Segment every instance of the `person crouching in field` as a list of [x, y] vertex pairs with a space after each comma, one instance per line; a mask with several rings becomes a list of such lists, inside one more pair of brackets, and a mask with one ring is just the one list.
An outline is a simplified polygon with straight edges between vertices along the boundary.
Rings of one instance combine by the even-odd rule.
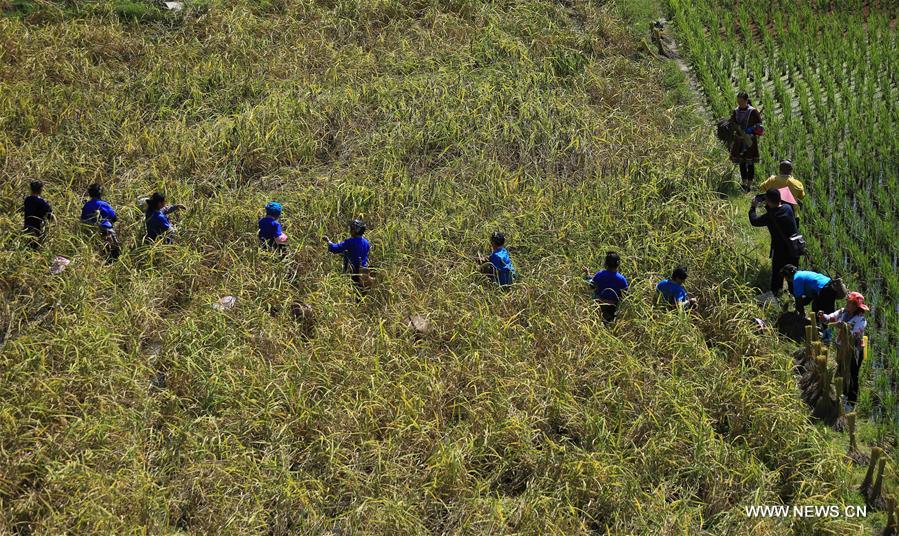
[[29, 246], [33, 249], [39, 249], [45, 235], [46, 227], [46, 220], [52, 216], [52, 209], [50, 204], [41, 197], [43, 189], [43, 183], [39, 181], [32, 181], [30, 184], [30, 195], [24, 198], [23, 207], [24, 221], [23, 230], [29, 239]]
[[673, 270], [671, 277], [660, 282], [656, 288], [657, 293], [656, 302], [663, 301], [669, 305], [683, 307], [689, 309], [695, 308], [697, 302], [696, 298], [689, 298], [686, 290], [683, 286], [688, 276], [686, 268], [681, 265]]
[[349, 225], [350, 237], [339, 243], [332, 243], [328, 236], [324, 236], [323, 240], [328, 244], [328, 250], [335, 254], [343, 254], [343, 272], [351, 274], [354, 283], [359, 291], [364, 293], [371, 284], [371, 277], [368, 265], [368, 259], [370, 251], [370, 243], [363, 235], [366, 230], [365, 224], [360, 219], [353, 219]]
[[491, 255], [486, 259], [479, 255], [475, 261], [480, 265], [480, 272], [486, 275], [490, 281], [498, 284], [503, 288], [508, 288], [512, 283], [515, 276], [515, 270], [509, 253], [504, 246], [506, 239], [504, 234], [500, 232], [493, 232], [490, 238], [490, 243], [492, 250]]
[[849, 334], [854, 351], [854, 355], [850, 365], [851, 378], [847, 394], [847, 398], [852, 407], [856, 404], [859, 392], [859, 382], [858, 377], [864, 354], [863, 350], [864, 332], [867, 322], [864, 314], [869, 311], [869, 307], [865, 304], [863, 295], [857, 292], [850, 292], [847, 296], [847, 302], [845, 307], [829, 314], [818, 312], [817, 317], [819, 322], [836, 323], [847, 323], [849, 327]]
[[121, 252], [118, 240], [113, 225], [117, 220], [117, 216], [111, 205], [102, 199], [103, 193], [100, 184], [91, 184], [86, 192], [89, 198], [82, 209], [80, 221], [85, 224], [97, 228], [104, 240], [107, 255], [110, 260], [118, 258]]
[[749, 95], [745, 92], [740, 92], [737, 96], [737, 105], [730, 118], [731, 124], [735, 125], [737, 133], [731, 146], [730, 155], [731, 161], [739, 165], [742, 186], [745, 192], [749, 192], [755, 180], [755, 165], [760, 159], [759, 152], [758, 139], [764, 132], [761, 115], [759, 111], [751, 105]]
[[[791, 206], [781, 202], [781, 194], [779, 190], [770, 187], [763, 195], [757, 196], [752, 201], [749, 211], [750, 224], [755, 227], [767, 226], [770, 236], [771, 242], [769, 255], [772, 263], [770, 283], [770, 290], [776, 297], [782, 292], [784, 279], [782, 268], [787, 265], [798, 265], [799, 258], [789, 238], [797, 233], [797, 226]], [[760, 216], [756, 216], [756, 206], [764, 198], [766, 213]]]
[[161, 192], [155, 192], [147, 201], [145, 216], [145, 226], [146, 232], [143, 243], [148, 244], [160, 240], [168, 244], [172, 242], [172, 236], [174, 232], [174, 228], [168, 219], [168, 215], [178, 210], [183, 210], [185, 207], [179, 204], [175, 205], [166, 205], [166, 198]]
[[836, 300], [846, 297], [845, 290], [841, 282], [836, 282], [828, 276], [812, 271], [800, 271], [795, 265], [787, 264], [782, 270], [787, 281], [791, 292], [795, 299], [795, 307], [798, 314], [804, 316], [805, 306], [811, 303], [812, 309], [816, 314], [820, 312], [830, 314], [834, 312]]
[[799, 223], [798, 212], [798, 203], [805, 197], [804, 185], [792, 175], [793, 171], [793, 164], [788, 160], [782, 160], [779, 165], [779, 174], [771, 176], [759, 185], [759, 193], [765, 193], [770, 189], [774, 189], [779, 190], [786, 187], [790, 190], [797, 204], [792, 207], [797, 227]]
[[591, 277], [589, 268], [585, 267], [584, 272], [588, 278], [588, 283], [594, 290], [594, 299], [599, 303], [603, 316], [604, 322], [611, 323], [615, 319], [619, 305], [624, 293], [629, 287], [627, 279], [618, 271], [620, 264], [620, 256], [615, 252], [607, 252], [604, 263], [604, 269], [597, 272]]
[[282, 212], [282, 204], [272, 201], [265, 205], [265, 216], [259, 220], [258, 225], [259, 229], [258, 234], [259, 239], [262, 246], [268, 249], [282, 252], [286, 251], [287, 236], [283, 231], [281, 223], [279, 222]]

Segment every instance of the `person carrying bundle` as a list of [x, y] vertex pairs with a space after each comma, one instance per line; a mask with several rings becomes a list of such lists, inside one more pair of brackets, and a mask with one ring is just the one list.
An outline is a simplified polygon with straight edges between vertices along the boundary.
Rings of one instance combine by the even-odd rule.
[[258, 235], [261, 245], [271, 250], [285, 251], [288, 238], [284, 232], [281, 224], [279, 220], [283, 211], [281, 203], [271, 201], [265, 205], [265, 216], [259, 220], [258, 225], [259, 228]]
[[755, 179], [755, 164], [759, 162], [760, 156], [758, 142], [758, 137], [763, 135], [764, 131], [760, 112], [752, 106], [748, 93], [741, 91], [737, 96], [738, 106], [733, 111], [729, 121], [733, 128], [735, 134], [730, 149], [730, 160], [739, 165], [742, 186], [745, 192], [749, 192]]
[[506, 239], [505, 235], [500, 232], [493, 232], [490, 238], [490, 243], [492, 251], [489, 257], [485, 259], [480, 255], [476, 258], [476, 262], [480, 265], [480, 272], [486, 275], [490, 281], [499, 284], [501, 288], [508, 288], [512, 283], [516, 274], [515, 269], [508, 251], [504, 246]]
[[859, 382], [858, 378], [861, 365], [864, 355], [863, 349], [864, 333], [867, 322], [864, 314], [869, 311], [869, 307], [865, 304], [863, 295], [857, 292], [851, 292], [846, 296], [847, 301], [846, 306], [828, 315], [822, 311], [817, 312], [817, 318], [819, 322], [836, 323], [845, 323], [849, 325], [849, 335], [852, 339], [851, 344], [854, 350], [854, 356], [850, 364], [850, 385], [846, 394], [850, 404], [854, 406], [857, 401], [859, 390]]
[[764, 193], [769, 189], [777, 189], [788, 188], [796, 202], [792, 207], [797, 227], [799, 223], [798, 212], [798, 204], [805, 196], [805, 192], [803, 184], [792, 175], [793, 171], [792, 161], [784, 160], [779, 163], [779, 174], [771, 176], [760, 184], [759, 188], [759, 192]]
[[[751, 225], [755, 227], [767, 227], [771, 236], [770, 255], [772, 265], [770, 283], [770, 290], [776, 297], [782, 292], [784, 278], [782, 270], [785, 265], [798, 265], [801, 252], [801, 245], [797, 244], [799, 238], [795, 240], [791, 238], [800, 237], [797, 232], [797, 227], [791, 206], [781, 202], [781, 191], [770, 187], [764, 194], [757, 196], [752, 200], [749, 211], [749, 220]], [[757, 206], [763, 199], [765, 203], [766, 212], [759, 217], [756, 213]]]
[[370, 276], [368, 266], [368, 259], [370, 251], [370, 243], [363, 235], [366, 230], [366, 226], [360, 219], [353, 219], [349, 225], [350, 237], [338, 243], [332, 243], [328, 236], [324, 236], [323, 241], [327, 242], [329, 252], [336, 254], [343, 254], [343, 272], [352, 274], [352, 279], [358, 289], [363, 293], [370, 284]]
[[798, 314], [804, 316], [805, 306], [811, 304], [813, 310], [816, 314], [820, 312], [827, 314], [835, 312], [835, 301], [846, 297], [845, 287], [839, 279], [834, 280], [827, 276], [813, 271], [800, 271], [795, 265], [789, 264], [783, 267], [782, 272], [788, 283], [791, 293], [795, 299], [795, 307]]
[[39, 181], [32, 181], [30, 184], [30, 195], [24, 198], [23, 207], [24, 221], [23, 230], [30, 239], [29, 246], [33, 249], [38, 249], [45, 235], [46, 227], [46, 220], [53, 216], [51, 204], [41, 197], [43, 189], [43, 183]]
[[161, 239], [168, 244], [172, 242], [172, 237], [174, 229], [169, 220], [168, 215], [178, 210], [183, 210], [185, 207], [179, 204], [173, 205], [166, 205], [166, 200], [165, 195], [159, 192], [155, 192], [146, 202], [145, 222], [146, 234], [144, 239], [144, 243], [151, 243]]
[[661, 281], [656, 287], [656, 302], [663, 301], [670, 305], [691, 309], [695, 307], [697, 302], [696, 298], [688, 298], [688, 294], [684, 286], [683, 286], [688, 276], [686, 267], [679, 266], [674, 269], [670, 278]]
[[80, 219], [82, 223], [96, 228], [104, 239], [107, 253], [110, 259], [118, 258], [121, 252], [118, 240], [113, 225], [117, 220], [117, 216], [111, 205], [102, 199], [103, 193], [102, 187], [96, 183], [89, 186], [87, 192], [89, 199], [83, 206]]
[[627, 279], [618, 272], [620, 264], [620, 256], [615, 252], [607, 252], [604, 263], [604, 269], [597, 272], [591, 277], [589, 268], [585, 267], [584, 272], [588, 278], [587, 282], [594, 291], [594, 299], [599, 303], [603, 316], [604, 322], [611, 323], [615, 319], [620, 302], [629, 287]]

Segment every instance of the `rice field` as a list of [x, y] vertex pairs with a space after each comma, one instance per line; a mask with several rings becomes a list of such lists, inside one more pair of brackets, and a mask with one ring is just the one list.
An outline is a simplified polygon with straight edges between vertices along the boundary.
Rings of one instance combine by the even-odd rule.
[[872, 357], [861, 372], [872, 388], [862, 404], [872, 416], [899, 431], [899, 225], [899, 119], [898, 48], [895, 1], [805, 2], [754, 0], [738, 2], [669, 0], [678, 34], [698, 80], [716, 117], [727, 117], [735, 105], [735, 93], [744, 88], [762, 112], [766, 131], [760, 142], [762, 161], [757, 167], [758, 182], [776, 172], [779, 160], [792, 159], [796, 177], [803, 181], [808, 195], [801, 209], [802, 225], [810, 246], [809, 267], [825, 273], [843, 276], [852, 287], [861, 290], [873, 307], [870, 335]]
[[[855, 469], [821, 427], [813, 425], [795, 387], [792, 358], [767, 327], [760, 332], [746, 274], [754, 271], [730, 206], [711, 191], [719, 148], [682, 90], [678, 69], [649, 56], [620, 15], [620, 4], [579, 1], [269, 0], [187, 2], [179, 13], [141, 2], [41, 1], [0, 1], [0, 488], [0, 534], [784, 534], [853, 534], [883, 526], [883, 512], [865, 518], [749, 518], [744, 508], [757, 504], [860, 505]], [[362, 301], [320, 237], [339, 237], [355, 216], [368, 222], [376, 284]], [[631, 286], [615, 325], [606, 328], [581, 277], [582, 266], [598, 267], [609, 249], [618, 251]], [[87, 185], [99, 181], [119, 214], [120, 260], [105, 264], [94, 236], [81, 231], [77, 219]], [[19, 235], [21, 196], [33, 179], [42, 180], [57, 217], [40, 252], [30, 251]], [[188, 208], [174, 216], [175, 243], [144, 246], [138, 198], [158, 189]], [[474, 262], [494, 230], [503, 230], [520, 279], [507, 293], [485, 284]], [[680, 263], [689, 268], [688, 290], [700, 300], [696, 314], [653, 307], [654, 285]], [[281, 258], [257, 247], [256, 222], [271, 199], [282, 202], [290, 250]], [[48, 273], [57, 254], [72, 260], [63, 273]]]

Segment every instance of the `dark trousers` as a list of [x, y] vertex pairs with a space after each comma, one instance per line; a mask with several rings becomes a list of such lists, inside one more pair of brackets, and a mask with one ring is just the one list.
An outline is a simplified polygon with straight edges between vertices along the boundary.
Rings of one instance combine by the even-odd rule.
[[749, 192], [755, 180], [755, 167], [754, 163], [741, 163], [739, 165], [742, 187]]
[[619, 303], [608, 300], [596, 299], [602, 313], [603, 319], [606, 324], [610, 323], [614, 321], [617, 314]]
[[857, 401], [859, 392], [859, 374], [864, 354], [861, 348], [857, 344], [854, 347], [854, 354], [850, 366], [850, 371], [851, 375], [850, 384], [847, 393], [846, 392], [848, 401], [854, 405]]
[[782, 268], [788, 264], [798, 265], [799, 261], [799, 257], [792, 257], [787, 253], [774, 249], [771, 256], [772, 260], [770, 284], [770, 289], [775, 295], [782, 291], [785, 278], [782, 273]]
[[812, 309], [815, 313], [821, 312], [828, 314], [835, 312], [835, 303], [837, 298], [836, 293], [833, 288], [831, 283], [827, 283], [816, 296], [808, 297], [796, 298], [796, 311], [804, 316], [804, 306], [811, 303]]

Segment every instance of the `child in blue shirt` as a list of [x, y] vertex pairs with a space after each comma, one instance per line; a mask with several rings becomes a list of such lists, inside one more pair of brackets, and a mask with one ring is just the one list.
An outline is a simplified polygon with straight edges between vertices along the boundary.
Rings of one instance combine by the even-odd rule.
[[89, 186], [87, 193], [89, 199], [83, 206], [80, 219], [82, 223], [96, 227], [104, 238], [105, 246], [109, 260], [115, 259], [119, 256], [121, 251], [117, 237], [114, 230], [113, 225], [117, 220], [117, 216], [111, 205], [102, 199], [103, 192], [101, 186], [95, 183]]
[[510, 254], [504, 246], [506, 238], [502, 232], [494, 232], [491, 236], [490, 241], [492, 252], [488, 258], [478, 257], [477, 262], [481, 265], [480, 272], [486, 274], [491, 281], [499, 284], [502, 288], [506, 288], [511, 285], [516, 274], [515, 269], [510, 257]]
[[182, 204], [166, 206], [166, 198], [161, 192], [155, 192], [146, 202], [145, 222], [146, 234], [144, 240], [145, 243], [150, 243], [162, 238], [165, 243], [171, 243], [174, 229], [169, 220], [167, 215], [185, 208]]
[[261, 218], [258, 223], [259, 230], [258, 235], [261, 244], [268, 248], [282, 251], [285, 250], [288, 238], [283, 231], [281, 223], [278, 221], [282, 213], [282, 204], [272, 201], [265, 205], [265, 217]]
[[688, 275], [685, 267], [679, 266], [673, 270], [671, 277], [660, 282], [656, 287], [657, 293], [657, 297], [663, 299], [666, 303], [676, 306], [683, 306], [687, 308], [693, 308], [696, 304], [696, 298], [688, 298], [687, 292], [683, 285]]
[[328, 236], [324, 236], [323, 241], [327, 242], [329, 252], [337, 254], [342, 253], [344, 258], [343, 267], [343, 272], [352, 274], [352, 280], [360, 291], [364, 292], [371, 283], [370, 274], [368, 268], [368, 260], [370, 249], [370, 242], [362, 236], [366, 230], [365, 224], [360, 219], [353, 219], [349, 225], [350, 237], [339, 243], [332, 243]]
[[620, 263], [620, 256], [615, 252], [607, 252], [604, 263], [604, 269], [597, 272], [590, 278], [591, 271], [585, 267], [584, 272], [588, 278], [588, 283], [594, 290], [594, 299], [599, 302], [605, 323], [611, 323], [616, 316], [618, 307], [624, 293], [629, 287], [627, 280], [618, 270]]

